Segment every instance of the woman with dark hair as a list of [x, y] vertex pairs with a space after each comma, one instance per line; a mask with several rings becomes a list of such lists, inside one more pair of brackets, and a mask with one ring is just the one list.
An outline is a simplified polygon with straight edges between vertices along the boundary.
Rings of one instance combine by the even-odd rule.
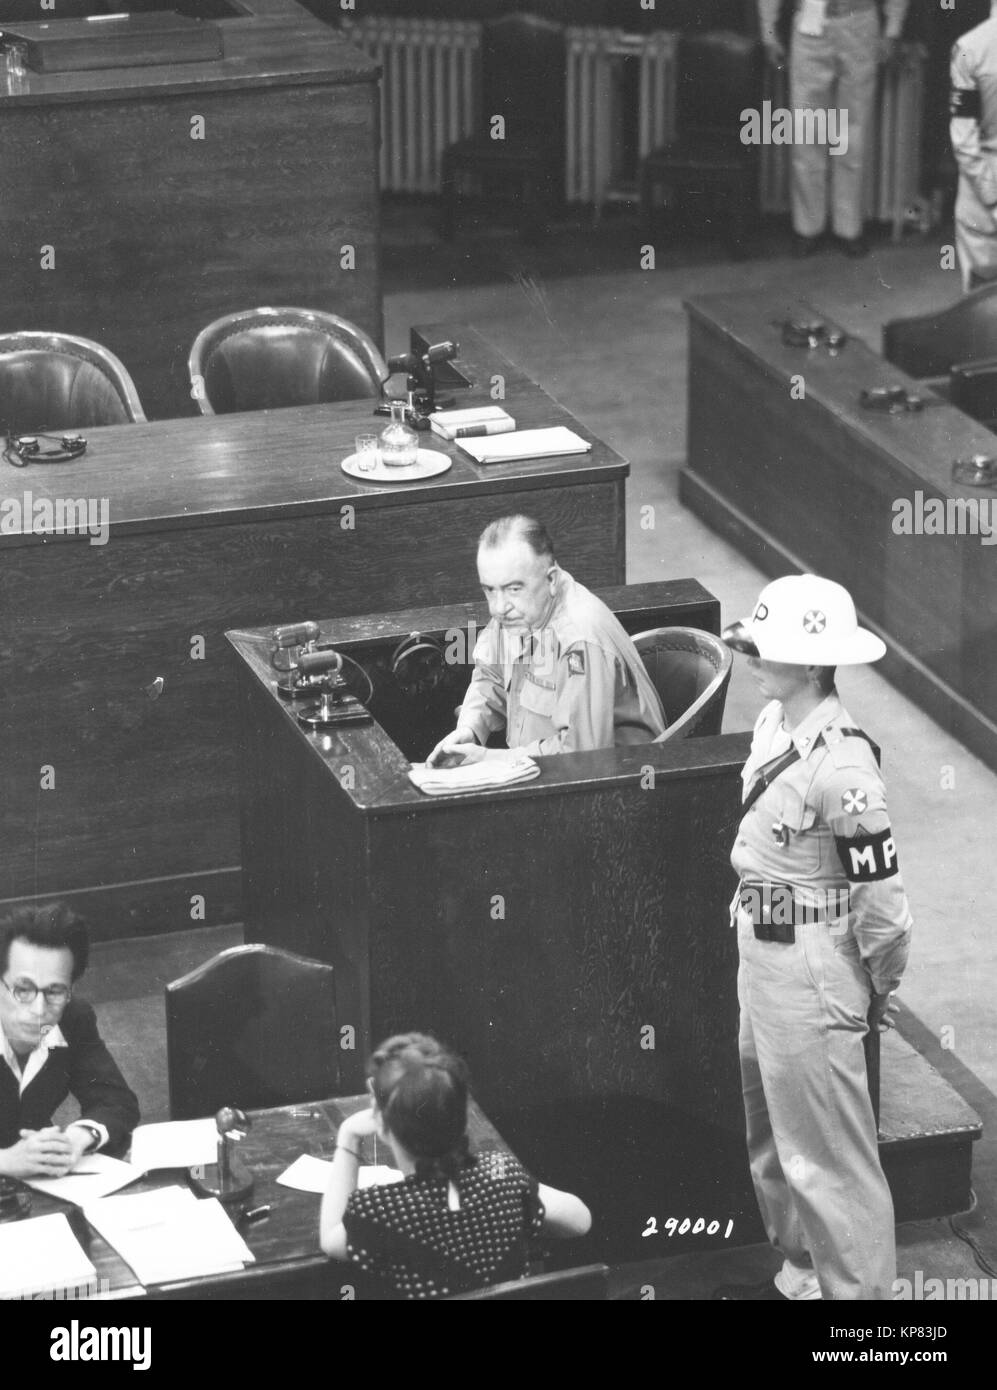
[[[350, 1261], [380, 1281], [387, 1296], [415, 1299], [444, 1296], [525, 1275], [531, 1238], [543, 1233], [565, 1237], [585, 1234], [591, 1226], [590, 1212], [578, 1197], [537, 1184], [509, 1152], [470, 1154], [467, 1133], [468, 1074], [464, 1062], [429, 1036], [414, 1033], [391, 1037], [374, 1052], [367, 1067], [373, 1107], [348, 1117], [340, 1126], [329, 1184], [320, 1211], [320, 1240], [323, 1251], [333, 1258]], [[382, 1138], [391, 1149], [404, 1180], [357, 1190], [362, 1139], [372, 1134]]]

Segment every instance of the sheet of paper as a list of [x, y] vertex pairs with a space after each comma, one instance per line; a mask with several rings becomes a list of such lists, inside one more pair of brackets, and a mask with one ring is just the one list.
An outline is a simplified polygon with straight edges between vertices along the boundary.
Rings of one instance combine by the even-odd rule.
[[332, 1165], [330, 1161], [318, 1158], [311, 1155], [302, 1154], [275, 1180], [280, 1184], [301, 1191], [324, 1195], [327, 1186]]
[[188, 1189], [169, 1187], [146, 1193], [104, 1198], [84, 1208], [87, 1220], [120, 1254], [142, 1284], [149, 1285], [237, 1270], [255, 1259], [217, 1199], [197, 1200]]
[[451, 768], [436, 768], [423, 764], [413, 764], [409, 772], [410, 780], [425, 794], [438, 795], [485, 790], [515, 784], [536, 778], [540, 773], [539, 765], [530, 758], [510, 750], [509, 756], [464, 764]]
[[80, 1291], [97, 1282], [96, 1269], [85, 1254], [63, 1214], [53, 1214], [0, 1224], [0, 1299], [15, 1299], [58, 1290]]
[[481, 463], [491, 463], [532, 458], [542, 458], [589, 452], [592, 445], [566, 427], [560, 426], [543, 429], [523, 430], [499, 435], [462, 439], [458, 441], [460, 448]]
[[92, 1153], [84, 1156], [68, 1176], [52, 1179], [29, 1179], [28, 1185], [45, 1194], [83, 1206], [93, 1200], [104, 1197], [139, 1179], [144, 1171], [130, 1164], [101, 1153]]
[[217, 1161], [218, 1130], [214, 1118], [187, 1121], [174, 1121], [139, 1126], [132, 1135], [130, 1162], [143, 1173], [162, 1168], [176, 1168], [211, 1164]]
[[[279, 1183], [297, 1190], [323, 1195], [327, 1187], [332, 1165], [330, 1161], [302, 1154], [275, 1180]], [[400, 1171], [385, 1165], [361, 1165], [358, 1171], [358, 1188], [363, 1188], [399, 1181], [404, 1177]]]

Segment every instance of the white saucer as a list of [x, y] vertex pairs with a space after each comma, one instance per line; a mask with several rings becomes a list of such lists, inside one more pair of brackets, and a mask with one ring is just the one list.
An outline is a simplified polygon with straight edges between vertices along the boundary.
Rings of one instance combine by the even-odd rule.
[[438, 451], [419, 448], [416, 464], [404, 467], [384, 467], [379, 458], [373, 469], [365, 471], [360, 468], [357, 454], [350, 455], [341, 463], [342, 471], [362, 482], [393, 483], [423, 480], [444, 473], [452, 467], [452, 459], [447, 455]]

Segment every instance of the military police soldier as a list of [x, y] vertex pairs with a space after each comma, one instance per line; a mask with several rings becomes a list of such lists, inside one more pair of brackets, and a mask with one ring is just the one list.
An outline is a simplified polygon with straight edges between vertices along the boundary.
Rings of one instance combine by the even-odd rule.
[[894, 1217], [890, 1193], [880, 1165], [863, 1045], [868, 1029], [890, 1026], [891, 1000], [906, 966], [911, 922], [874, 746], [843, 708], [834, 684], [834, 667], [877, 660], [886, 650], [880, 639], [858, 625], [852, 599], [840, 585], [811, 575], [780, 578], [763, 589], [752, 616], [723, 633], [728, 645], [748, 655], [751, 672], [767, 702], [755, 726], [752, 749], [744, 771], [744, 812], [731, 859], [742, 879], [731, 909], [739, 940], [740, 1056], [750, 1164], [756, 1195], [770, 1240], [785, 1259], [774, 1280], [759, 1286], [725, 1286], [713, 1296], [722, 1299], [891, 1299], [896, 1272]]
[[[879, 64], [895, 63], [909, 0], [885, 0], [882, 33], [876, 0], [794, 0], [789, 70], [790, 104], [794, 110], [843, 110], [848, 112], [847, 149], [832, 156], [828, 147], [804, 143], [794, 144], [791, 153], [792, 218], [798, 253], [806, 256], [817, 250], [828, 220], [828, 182], [831, 186], [830, 220], [835, 234], [847, 255], [860, 256], [868, 251], [863, 232], [864, 175], [871, 130]], [[782, 0], [758, 0], [760, 31], [770, 64], [781, 68], [786, 55], [776, 29]]]
[[953, 47], [951, 63], [950, 137], [960, 173], [955, 212], [956, 250], [965, 291], [971, 288], [971, 273], [997, 266], [997, 3], [993, 4], [991, 18], [960, 37]]
[[665, 730], [665, 720], [659, 698], [634, 645], [613, 613], [598, 598], [557, 565], [550, 536], [540, 523], [526, 516], [507, 516], [488, 525], [480, 539], [477, 560], [480, 581], [488, 602], [491, 619], [474, 648], [474, 675], [458, 716], [458, 727], [435, 747], [427, 761], [432, 766], [457, 755], [466, 763], [503, 755], [503, 751], [483, 748], [490, 735], [505, 727], [508, 747], [533, 755], [566, 753], [651, 741]]

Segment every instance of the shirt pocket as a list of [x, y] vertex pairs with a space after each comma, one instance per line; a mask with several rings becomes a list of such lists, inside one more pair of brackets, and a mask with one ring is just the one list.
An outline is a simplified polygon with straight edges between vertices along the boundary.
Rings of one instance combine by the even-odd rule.
[[788, 880], [792, 881], [795, 875], [815, 872], [821, 865], [821, 838], [816, 809], [807, 803], [804, 797], [792, 787], [778, 788], [777, 794], [768, 798], [765, 814], [771, 818], [773, 840], [777, 847], [782, 846], [778, 851], [785, 859]]
[[521, 707], [531, 713], [544, 718], [551, 719], [554, 712], [557, 695], [556, 688], [552, 685], [542, 684], [533, 679], [527, 677], [520, 692], [519, 701]]

